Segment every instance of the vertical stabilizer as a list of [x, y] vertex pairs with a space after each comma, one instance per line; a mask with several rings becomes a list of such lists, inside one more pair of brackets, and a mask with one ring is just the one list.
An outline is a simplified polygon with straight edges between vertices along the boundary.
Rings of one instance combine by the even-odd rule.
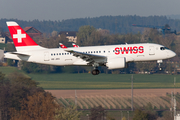
[[44, 49], [44, 48], [39, 46], [24, 30], [15, 22], [14, 21], [10, 21], [5, 23], [7, 24], [7, 25], [11, 35], [13, 41], [16, 49], [18, 51], [26, 51], [40, 49]]

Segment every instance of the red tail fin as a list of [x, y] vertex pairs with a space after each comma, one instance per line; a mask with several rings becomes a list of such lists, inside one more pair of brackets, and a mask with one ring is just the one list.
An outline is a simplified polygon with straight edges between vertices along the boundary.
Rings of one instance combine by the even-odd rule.
[[11, 22], [6, 22], [12, 38], [14, 43], [15, 47], [32, 46], [38, 46], [38, 44], [24, 31], [16, 22], [10, 21]]

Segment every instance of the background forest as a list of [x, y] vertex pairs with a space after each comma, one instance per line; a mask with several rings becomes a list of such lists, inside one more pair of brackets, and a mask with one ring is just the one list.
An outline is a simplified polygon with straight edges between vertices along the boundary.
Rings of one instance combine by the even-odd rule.
[[14, 19], [0, 19], [0, 26], [5, 30], [3, 31], [8, 31], [6, 24], [6, 21], [14, 20], [15, 21], [23, 28], [28, 26], [32, 26], [39, 30], [43, 33], [50, 33], [53, 31], [59, 31], [57, 32], [64, 31], [78, 31], [80, 26], [88, 25], [93, 26], [97, 29], [101, 28], [102, 29], [106, 29], [110, 31], [110, 33], [118, 33], [122, 34], [131, 33], [138, 33], [138, 31], [143, 31], [143, 28], [137, 28], [132, 26], [132, 24], [143, 25], [163, 26], [166, 24], [168, 24], [171, 28], [172, 29], [176, 29], [174, 30], [180, 31], [180, 20], [178, 19], [172, 19], [168, 18], [165, 16], [154, 16], [144, 17], [133, 15], [135, 16], [129, 15], [127, 16], [105, 16], [90, 18], [85, 18], [71, 19], [59, 21], [48, 21], [44, 20], [42, 21], [36, 20], [30, 21], [26, 21]]

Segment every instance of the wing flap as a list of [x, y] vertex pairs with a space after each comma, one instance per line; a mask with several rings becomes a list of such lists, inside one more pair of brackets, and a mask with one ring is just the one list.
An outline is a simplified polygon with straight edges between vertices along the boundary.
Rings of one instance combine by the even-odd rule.
[[77, 51], [71, 50], [64, 50], [71, 53], [73, 53], [73, 56], [78, 57], [79, 57], [84, 60], [90, 63], [91, 64], [97, 61], [98, 60], [104, 60], [108, 57], [99, 55], [85, 53]]

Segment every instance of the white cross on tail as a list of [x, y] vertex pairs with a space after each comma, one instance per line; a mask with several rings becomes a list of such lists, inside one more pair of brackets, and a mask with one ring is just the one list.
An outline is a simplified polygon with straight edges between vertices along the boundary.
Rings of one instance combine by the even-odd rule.
[[17, 34], [13, 34], [13, 38], [17, 38], [18, 39], [18, 43], [22, 43], [22, 38], [26, 38], [26, 34], [22, 34], [21, 31], [21, 29], [18, 29], [17, 32]]

